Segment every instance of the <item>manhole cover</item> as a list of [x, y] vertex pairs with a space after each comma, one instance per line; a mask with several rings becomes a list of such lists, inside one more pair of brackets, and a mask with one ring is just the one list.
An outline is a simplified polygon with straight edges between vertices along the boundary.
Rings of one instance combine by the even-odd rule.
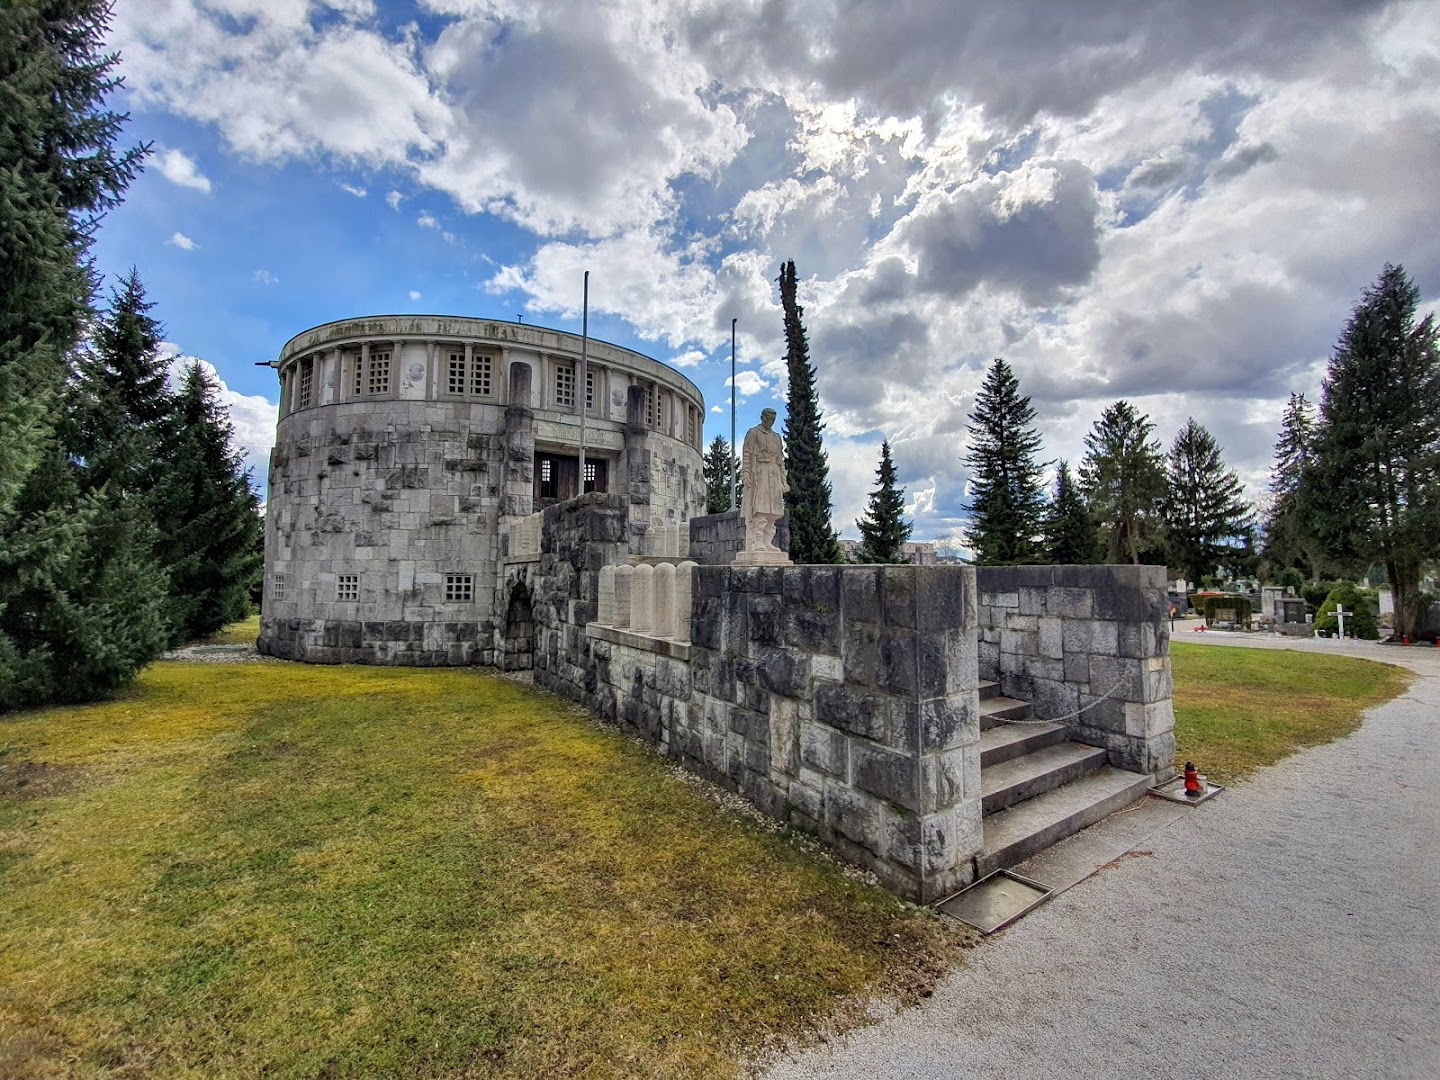
[[1001, 869], [937, 905], [937, 909], [987, 934], [991, 934], [1023, 916], [1053, 894], [1053, 888]]
[[1211, 783], [1207, 780], [1203, 783], [1204, 791], [1199, 795], [1192, 797], [1186, 795], [1184, 791], [1184, 780], [1183, 776], [1149, 789], [1150, 793], [1168, 800], [1189, 805], [1195, 805], [1206, 801], [1225, 789], [1222, 786]]

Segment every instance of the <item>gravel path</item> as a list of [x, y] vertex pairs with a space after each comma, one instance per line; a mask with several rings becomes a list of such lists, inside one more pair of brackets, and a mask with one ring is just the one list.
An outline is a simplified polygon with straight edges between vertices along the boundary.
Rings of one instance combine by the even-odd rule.
[[[897, 1014], [772, 1070], [772, 1078], [831, 1076], [894, 1077], [1440, 1077], [1440, 650], [1400, 649], [1357, 643], [1295, 643], [1293, 647], [1380, 659], [1410, 667], [1420, 675], [1405, 696], [1371, 710], [1358, 733], [1262, 771], [1144, 842], [1144, 850], [1064, 893], [973, 953], [970, 966], [950, 977], [926, 1004]], [[1271, 640], [1194, 635], [1216, 646], [1291, 647]]]

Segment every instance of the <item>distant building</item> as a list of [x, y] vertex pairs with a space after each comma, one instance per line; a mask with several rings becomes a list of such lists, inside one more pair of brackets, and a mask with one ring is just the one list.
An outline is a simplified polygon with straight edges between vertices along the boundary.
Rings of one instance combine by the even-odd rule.
[[[916, 565], [937, 565], [943, 561], [937, 553], [934, 542], [911, 542], [902, 545], [902, 553], [909, 563]], [[840, 539], [839, 545], [842, 556], [849, 562], [856, 562], [860, 556], [861, 542], [857, 540]]]

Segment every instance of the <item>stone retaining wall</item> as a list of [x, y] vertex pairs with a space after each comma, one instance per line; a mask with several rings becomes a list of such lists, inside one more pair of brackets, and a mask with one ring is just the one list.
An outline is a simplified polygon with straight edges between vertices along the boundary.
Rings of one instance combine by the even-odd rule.
[[[703, 565], [731, 565], [736, 555], [744, 548], [745, 528], [738, 511], [732, 510], [717, 514], [693, 518], [689, 521], [689, 544], [688, 557]], [[777, 520], [774, 544], [778, 549], [789, 552], [788, 515]]]
[[1164, 778], [1173, 773], [1175, 748], [1165, 569], [1157, 566], [1068, 566], [978, 567], [979, 677], [999, 682], [1004, 695], [1032, 702], [1037, 719], [1063, 720], [1075, 741], [1106, 748], [1111, 765]]

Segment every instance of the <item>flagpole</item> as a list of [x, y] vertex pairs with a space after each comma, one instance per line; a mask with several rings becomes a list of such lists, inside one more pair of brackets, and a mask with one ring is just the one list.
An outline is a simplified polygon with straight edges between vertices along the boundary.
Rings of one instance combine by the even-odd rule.
[[585, 270], [583, 280], [582, 317], [582, 344], [579, 380], [577, 390], [580, 418], [579, 445], [579, 472], [578, 481], [579, 495], [585, 492], [586, 447], [586, 421], [588, 378], [588, 285], [589, 271]]
[[738, 511], [737, 482], [737, 468], [738, 452], [736, 444], [737, 431], [736, 410], [736, 348], [735, 343], [737, 318], [732, 318], [732, 340], [731, 411], [730, 471], [731, 475], [730, 490], [730, 499], [731, 509]]

